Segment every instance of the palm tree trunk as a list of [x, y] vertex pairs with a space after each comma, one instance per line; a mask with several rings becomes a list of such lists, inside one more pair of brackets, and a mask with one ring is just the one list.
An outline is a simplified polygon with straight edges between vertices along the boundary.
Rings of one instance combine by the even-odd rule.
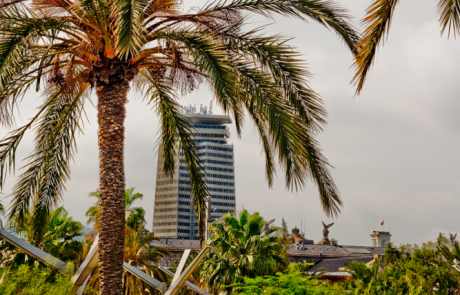
[[122, 281], [124, 248], [125, 208], [125, 183], [124, 160], [124, 132], [125, 108], [129, 86], [128, 81], [122, 79], [111, 82], [107, 85], [97, 87], [98, 105], [98, 136], [100, 175], [100, 226], [98, 255], [100, 278], [100, 295], [123, 295], [123, 285]]

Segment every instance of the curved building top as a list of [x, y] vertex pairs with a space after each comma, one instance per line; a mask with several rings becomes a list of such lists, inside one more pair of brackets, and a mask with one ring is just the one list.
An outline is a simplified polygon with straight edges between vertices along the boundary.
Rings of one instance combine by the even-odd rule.
[[208, 106], [200, 105], [200, 110], [197, 114], [195, 106], [183, 107], [182, 114], [190, 120], [192, 124], [216, 124], [220, 125], [233, 123], [231, 119], [228, 115], [216, 115], [212, 114], [212, 101], [208, 111]]

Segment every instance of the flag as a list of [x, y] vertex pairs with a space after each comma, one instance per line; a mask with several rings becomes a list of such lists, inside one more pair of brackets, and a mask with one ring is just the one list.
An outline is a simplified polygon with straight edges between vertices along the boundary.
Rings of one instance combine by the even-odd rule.
[[382, 221], [381, 224], [382, 227], [384, 225], [384, 221]]

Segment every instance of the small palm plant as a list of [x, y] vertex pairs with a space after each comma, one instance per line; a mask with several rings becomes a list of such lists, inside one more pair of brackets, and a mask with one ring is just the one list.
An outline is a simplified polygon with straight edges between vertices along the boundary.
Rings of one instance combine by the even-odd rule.
[[[133, 211], [128, 218], [126, 222], [129, 228], [138, 230], [140, 225], [145, 224], [145, 210], [141, 207], [132, 207], [134, 202], [139, 199], [142, 200], [144, 194], [138, 193], [134, 193], [135, 188], [125, 189], [125, 206], [130, 207]], [[88, 225], [92, 224], [95, 230], [98, 231], [100, 230], [100, 194], [98, 190], [90, 193], [88, 196], [97, 198], [96, 203], [87, 210], [86, 215], [88, 218], [87, 223]]]
[[[73, 262], [78, 265], [82, 261], [81, 257], [83, 253], [84, 244], [75, 237], [83, 235], [83, 227], [81, 223], [72, 219], [63, 207], [59, 207], [55, 211], [51, 211], [40, 232], [34, 231], [30, 225], [32, 216], [28, 214], [27, 218], [28, 222], [23, 225], [12, 223], [9, 225], [9, 229], [29, 243], [62, 260], [68, 262]], [[0, 241], [0, 264], [2, 267], [6, 265], [15, 265], [15, 266], [33, 261], [28, 255], [20, 251], [13, 245], [5, 241]]]
[[273, 275], [279, 265], [286, 265], [286, 261], [284, 258], [283, 248], [279, 236], [275, 235], [279, 231], [278, 227], [272, 226], [265, 230], [265, 221], [258, 213], [250, 214], [245, 210], [240, 213], [238, 218], [229, 213], [220, 221], [216, 222], [211, 225], [211, 231], [212, 235], [208, 245], [212, 246], [213, 250], [204, 260], [201, 273], [202, 281], [213, 290], [220, 290], [231, 284], [242, 282], [244, 277], [248, 277], [252, 278], [256, 276]]
[[[157, 266], [160, 258], [170, 255], [167, 249], [159, 247], [150, 247], [151, 241], [160, 240], [151, 233], [144, 236], [142, 232], [145, 228], [143, 226], [136, 229], [127, 229], [127, 233], [125, 241], [125, 246], [124, 261], [138, 268], [141, 268], [146, 273], [164, 282], [167, 282], [168, 278], [165, 273], [159, 270]], [[144, 294], [144, 289], [151, 288], [142, 281], [128, 273], [125, 272], [124, 277], [124, 286], [129, 291], [125, 294]], [[151, 292], [156, 292], [152, 288]]]
[[363, 262], [359, 262], [355, 261], [351, 263], [346, 265], [345, 270], [352, 274], [353, 278], [353, 279], [362, 281], [365, 285], [373, 284], [371, 283], [376, 279], [379, 272], [380, 266], [381, 268], [382, 259], [380, 258], [373, 262], [372, 265], [368, 266]]
[[233, 116], [238, 134], [242, 131], [246, 113], [259, 132], [266, 161], [266, 172], [269, 185], [273, 185], [276, 158], [285, 172], [287, 188], [302, 189], [309, 177], [317, 184], [323, 208], [328, 215], [337, 215], [342, 201], [328, 169], [328, 162], [321, 152], [315, 137], [325, 120], [325, 112], [320, 98], [307, 84], [308, 73], [296, 49], [288, 45], [288, 37], [265, 35], [262, 28], [247, 30], [246, 23], [251, 14], [264, 15], [269, 20], [278, 15], [305, 20], [310, 19], [336, 32], [353, 53], [359, 39], [344, 9], [329, 0], [245, 0], [213, 1], [194, 11], [183, 13], [180, 0], [0, 0], [0, 125], [11, 126], [14, 120], [13, 110], [29, 89], [42, 90], [42, 103], [31, 120], [14, 131], [0, 143], [0, 188], [7, 172], [13, 170], [17, 148], [27, 130], [33, 129], [35, 133], [34, 150], [12, 193], [12, 205], [8, 216], [24, 223], [27, 211], [32, 210], [33, 218], [32, 229], [39, 231], [46, 217], [62, 196], [65, 182], [70, 176], [70, 162], [76, 150], [77, 135], [83, 124], [85, 102], [91, 101], [91, 90], [96, 92], [97, 106], [100, 185], [100, 209], [99, 269], [101, 276], [101, 295], [121, 294], [122, 288], [125, 201], [124, 136], [125, 107], [131, 86], [138, 90], [160, 118], [160, 143], [163, 147], [164, 169], [171, 176], [175, 169], [175, 159], [181, 151], [190, 177], [191, 192], [199, 226], [199, 237], [203, 238], [208, 191], [189, 123], [181, 113], [178, 102], [179, 96], [198, 88], [203, 82], [209, 86], [217, 103], [224, 112]]

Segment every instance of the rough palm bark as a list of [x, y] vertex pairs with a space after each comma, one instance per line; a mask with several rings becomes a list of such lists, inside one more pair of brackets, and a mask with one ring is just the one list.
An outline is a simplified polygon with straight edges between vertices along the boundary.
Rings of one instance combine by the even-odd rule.
[[100, 290], [101, 294], [122, 295], [123, 286], [122, 282], [124, 247], [124, 233], [125, 223], [124, 219], [125, 201], [125, 194], [124, 149], [124, 122], [126, 114], [125, 106], [129, 89], [129, 80], [123, 75], [116, 73], [114, 75], [104, 79], [106, 81], [97, 81], [98, 111], [98, 134], [100, 177], [100, 223], [99, 252]]

